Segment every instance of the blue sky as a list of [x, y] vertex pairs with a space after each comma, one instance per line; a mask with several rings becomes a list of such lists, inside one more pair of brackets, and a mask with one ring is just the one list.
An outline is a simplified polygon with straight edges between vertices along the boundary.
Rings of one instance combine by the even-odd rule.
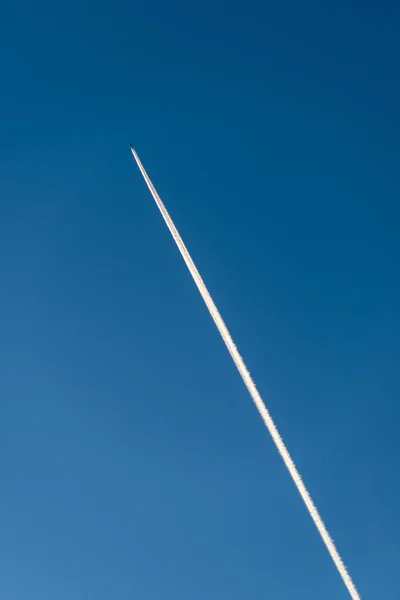
[[400, 525], [399, 440], [399, 191], [399, 9], [391, 2], [269, 3], [175, 2], [22, 2], [2, 7], [0, 22], [0, 310], [0, 596], [12, 600], [103, 600], [340, 599], [348, 595], [215, 329], [128, 151], [133, 143], [188, 246], [330, 530], [363, 598], [399, 598]]

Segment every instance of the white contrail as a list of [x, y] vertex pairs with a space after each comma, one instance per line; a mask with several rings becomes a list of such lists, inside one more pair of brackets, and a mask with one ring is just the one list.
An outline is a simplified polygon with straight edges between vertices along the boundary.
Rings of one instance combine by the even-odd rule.
[[170, 216], [147, 174], [134, 148], [131, 146], [132, 153], [150, 191], [167, 225], [210, 313], [239, 372], [287, 468], [311, 516], [350, 595], [353, 600], [360, 600], [359, 594], [313, 501], [276, 427], [273, 420], [260, 395], [243, 361], [221, 316], [208, 291], [194, 263]]

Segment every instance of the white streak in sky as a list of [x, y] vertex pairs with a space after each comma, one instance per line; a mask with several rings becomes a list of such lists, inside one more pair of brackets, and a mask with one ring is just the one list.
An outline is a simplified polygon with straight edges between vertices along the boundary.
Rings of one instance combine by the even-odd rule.
[[288, 470], [303, 500], [314, 523], [317, 528], [342, 579], [350, 595], [353, 600], [360, 600], [359, 594], [312, 499], [275, 425], [273, 420], [260, 395], [243, 361], [221, 316], [208, 291], [194, 263], [171, 218], [146, 172], [135, 150], [131, 147], [132, 153], [150, 191], [167, 225], [207, 307], [240, 374]]

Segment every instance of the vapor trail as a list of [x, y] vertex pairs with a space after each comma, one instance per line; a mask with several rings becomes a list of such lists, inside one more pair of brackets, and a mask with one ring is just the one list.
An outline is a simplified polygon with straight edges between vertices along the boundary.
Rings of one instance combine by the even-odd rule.
[[208, 309], [242, 378], [290, 474], [307, 508], [309, 513], [323, 540], [334, 563], [350, 595], [353, 600], [360, 600], [359, 594], [312, 499], [275, 425], [273, 420], [260, 395], [245, 365], [221, 316], [208, 291], [194, 263], [169, 214], [146, 172], [134, 148], [131, 146], [132, 153], [148, 187], [168, 227]]

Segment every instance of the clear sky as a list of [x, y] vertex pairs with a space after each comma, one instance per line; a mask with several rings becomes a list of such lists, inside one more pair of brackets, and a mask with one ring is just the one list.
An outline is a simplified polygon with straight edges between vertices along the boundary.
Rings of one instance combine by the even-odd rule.
[[344, 600], [348, 595], [217, 333], [133, 161], [128, 144], [133, 143], [199, 267], [364, 599], [397, 600], [400, 596], [399, 367], [400, 157], [399, 12], [395, 2], [235, 2], [83, 1], [23, 1], [2, 6], [0, 30], [0, 597], [9, 600], [322, 600]]

